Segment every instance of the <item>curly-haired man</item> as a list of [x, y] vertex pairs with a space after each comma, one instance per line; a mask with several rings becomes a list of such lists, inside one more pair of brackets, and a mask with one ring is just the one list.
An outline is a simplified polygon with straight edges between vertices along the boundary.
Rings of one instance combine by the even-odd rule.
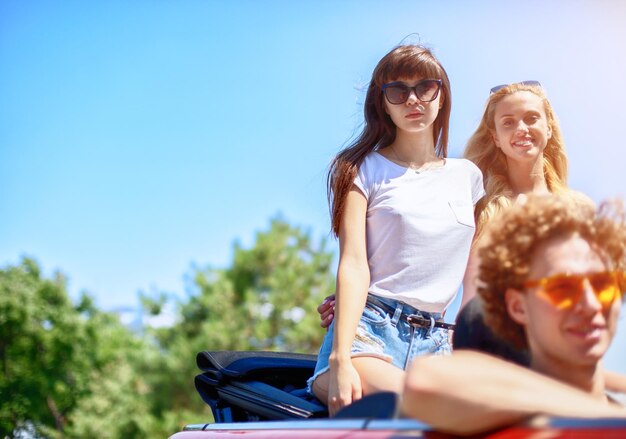
[[605, 375], [601, 361], [615, 334], [621, 306], [626, 262], [626, 224], [620, 204], [604, 204], [597, 212], [592, 204], [554, 195], [529, 197], [526, 201], [510, 208], [489, 224], [486, 238], [480, 249], [480, 294], [485, 305], [485, 320], [495, 333], [515, 347], [529, 349], [531, 370], [480, 353], [458, 351], [450, 357], [433, 357], [416, 360], [408, 374], [402, 406], [403, 411], [440, 429], [461, 433], [473, 433], [513, 423], [538, 413], [556, 416], [586, 417], [626, 417], [626, 411], [606, 394]]

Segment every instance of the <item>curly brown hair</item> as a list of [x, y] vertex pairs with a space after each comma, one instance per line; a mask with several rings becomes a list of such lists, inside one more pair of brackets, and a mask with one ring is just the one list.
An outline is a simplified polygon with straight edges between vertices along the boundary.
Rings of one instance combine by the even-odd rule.
[[522, 284], [527, 279], [536, 248], [541, 244], [553, 238], [576, 233], [598, 250], [609, 268], [623, 273], [626, 266], [626, 224], [623, 202], [617, 200], [603, 203], [597, 210], [591, 201], [562, 194], [553, 195], [528, 195], [526, 202], [513, 205], [485, 226], [485, 237], [478, 249], [480, 260], [479, 277], [482, 284], [477, 290], [484, 303], [485, 321], [497, 335], [517, 348], [527, 349], [527, 342], [523, 327], [511, 319], [507, 311], [505, 301], [505, 291], [510, 288], [524, 290]]

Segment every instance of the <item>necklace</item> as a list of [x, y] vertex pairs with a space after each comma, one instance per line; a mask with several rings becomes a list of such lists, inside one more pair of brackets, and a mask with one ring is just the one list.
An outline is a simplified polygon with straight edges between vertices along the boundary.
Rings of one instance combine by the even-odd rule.
[[[408, 168], [412, 170], [417, 174], [420, 174], [424, 172], [429, 170], [439, 163], [439, 158], [435, 156], [434, 160], [426, 162], [417, 168], [413, 167], [412, 162], [407, 161], [400, 158], [393, 145], [389, 145], [396, 159], [397, 160], [407, 165]], [[445, 164], [445, 157], [442, 162]]]

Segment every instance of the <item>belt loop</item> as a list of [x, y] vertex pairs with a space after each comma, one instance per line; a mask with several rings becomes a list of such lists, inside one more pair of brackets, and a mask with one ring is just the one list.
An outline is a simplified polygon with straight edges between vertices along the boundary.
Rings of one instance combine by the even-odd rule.
[[403, 303], [398, 301], [396, 304], [396, 307], [393, 315], [391, 321], [392, 327], [396, 327], [398, 322], [400, 319], [402, 313], [403, 307]]
[[409, 326], [410, 334], [410, 341], [406, 357], [404, 364], [403, 370], [406, 370], [409, 362], [410, 357], [411, 358], [413, 343], [414, 345], [415, 331], [415, 327], [412, 325], [407, 325]]
[[428, 336], [430, 337], [435, 326], [435, 320], [432, 314], [428, 314], [428, 315], [430, 319], [430, 327], [428, 332]]

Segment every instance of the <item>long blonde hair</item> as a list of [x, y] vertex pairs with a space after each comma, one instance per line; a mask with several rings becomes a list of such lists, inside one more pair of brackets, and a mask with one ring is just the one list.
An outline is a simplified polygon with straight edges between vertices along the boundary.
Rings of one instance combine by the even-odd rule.
[[463, 156], [475, 163], [482, 172], [486, 194], [478, 203], [475, 210], [476, 224], [476, 233], [474, 242], [478, 242], [482, 234], [484, 225], [490, 220], [513, 203], [514, 194], [509, 181], [506, 157], [502, 150], [496, 146], [492, 134], [495, 130], [495, 107], [505, 97], [520, 91], [528, 91], [536, 95], [542, 100], [551, 134], [543, 153], [543, 164], [544, 174], [548, 189], [552, 193], [568, 192], [567, 181], [568, 164], [563, 139], [558, 120], [542, 87], [538, 85], [530, 85], [518, 83], [508, 85], [491, 94], [488, 99], [480, 124], [469, 140]]

